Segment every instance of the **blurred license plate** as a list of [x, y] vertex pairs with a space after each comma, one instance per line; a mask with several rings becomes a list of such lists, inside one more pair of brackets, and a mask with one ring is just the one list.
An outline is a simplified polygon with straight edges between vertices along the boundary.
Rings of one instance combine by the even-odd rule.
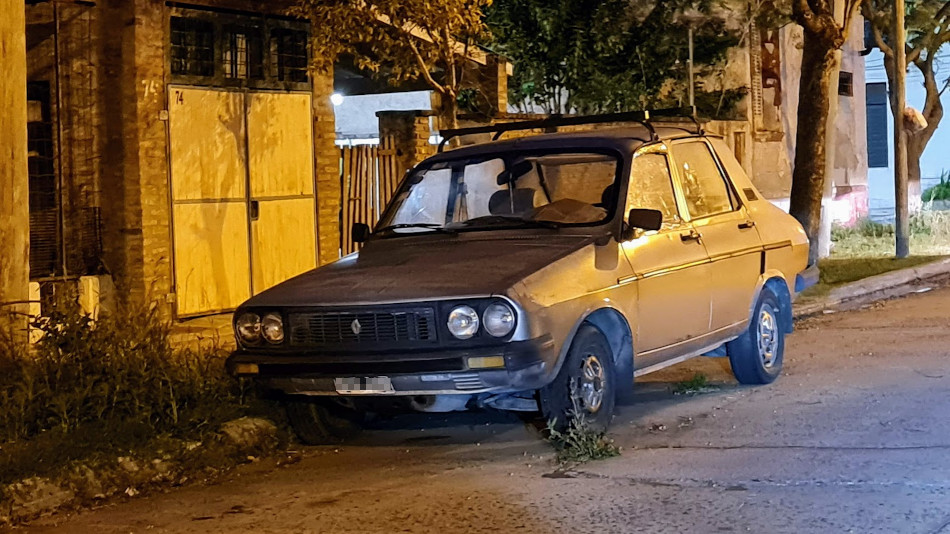
[[390, 378], [384, 376], [382, 377], [351, 377], [335, 378], [334, 381], [336, 392], [342, 394], [390, 394], [395, 392]]

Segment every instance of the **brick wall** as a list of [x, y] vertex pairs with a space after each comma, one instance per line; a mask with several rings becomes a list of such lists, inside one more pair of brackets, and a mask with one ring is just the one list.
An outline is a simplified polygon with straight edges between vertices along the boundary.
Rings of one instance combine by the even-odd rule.
[[170, 315], [171, 267], [171, 247], [168, 186], [166, 131], [160, 116], [165, 107], [165, 29], [164, 4], [147, 0], [109, 0], [100, 4], [102, 69], [100, 98], [103, 112], [102, 178], [103, 232], [103, 257], [115, 279], [120, 302], [127, 304], [157, 304], [164, 315]]
[[335, 144], [335, 119], [330, 97], [333, 92], [333, 73], [322, 73], [318, 72], [313, 74], [313, 99], [314, 147], [316, 182], [318, 255], [320, 264], [330, 263], [340, 258], [340, 219], [342, 195], [340, 184], [340, 151]]

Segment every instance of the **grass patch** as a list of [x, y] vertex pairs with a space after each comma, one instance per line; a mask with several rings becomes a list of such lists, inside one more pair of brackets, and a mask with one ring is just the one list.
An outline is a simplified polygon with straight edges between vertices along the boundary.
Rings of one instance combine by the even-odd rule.
[[[832, 230], [832, 239], [834, 246], [832, 250], [832, 258], [868, 258], [894, 256], [894, 227], [890, 224], [883, 224], [865, 219], [857, 222], [853, 227], [835, 226]], [[950, 212], [924, 209], [910, 217], [910, 250], [914, 256], [933, 256], [950, 255]]]
[[925, 202], [931, 202], [935, 200], [950, 200], [950, 171], [944, 170], [940, 177], [940, 183], [933, 186], [925, 190], [922, 194], [922, 200]]
[[95, 323], [81, 313], [74, 300], [64, 299], [55, 305], [50, 315], [33, 323], [45, 333], [40, 341], [30, 348], [14, 343], [10, 333], [0, 336], [0, 486], [31, 476], [54, 476], [79, 462], [90, 463], [139, 450], [153, 450], [190, 441], [203, 441], [216, 433], [221, 423], [246, 415], [279, 416], [275, 403], [257, 399], [249, 384], [237, 381], [224, 374], [222, 350], [197, 351], [177, 349], [169, 343], [170, 324], [150, 312], [130, 312], [101, 318]]
[[825, 296], [834, 288], [845, 284], [892, 271], [911, 267], [939, 260], [943, 256], [911, 256], [907, 258], [898, 259], [893, 257], [831, 257], [819, 261], [820, 276], [819, 283], [803, 292], [800, 296], [805, 299]]
[[709, 387], [708, 378], [704, 373], [697, 372], [691, 379], [679, 382], [673, 385], [673, 394], [688, 394], [701, 392]]

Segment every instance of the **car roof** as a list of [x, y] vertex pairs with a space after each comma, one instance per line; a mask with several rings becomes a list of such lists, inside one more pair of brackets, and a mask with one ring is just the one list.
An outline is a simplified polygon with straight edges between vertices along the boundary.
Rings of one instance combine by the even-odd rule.
[[642, 124], [633, 126], [615, 127], [584, 131], [537, 134], [524, 137], [499, 140], [468, 145], [442, 152], [428, 159], [427, 162], [437, 162], [469, 157], [476, 157], [510, 151], [533, 150], [546, 150], [566, 148], [575, 149], [610, 149], [622, 152], [631, 152], [643, 145], [652, 142], [694, 137], [698, 138], [706, 134], [700, 134], [685, 127], [671, 126], [655, 126], [656, 139], [651, 134], [651, 130]]

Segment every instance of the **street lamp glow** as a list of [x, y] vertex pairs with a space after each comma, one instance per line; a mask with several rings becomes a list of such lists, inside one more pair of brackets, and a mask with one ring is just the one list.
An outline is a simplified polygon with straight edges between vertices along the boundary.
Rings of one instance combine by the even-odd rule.
[[344, 96], [340, 93], [333, 93], [330, 97], [331, 103], [335, 106], [341, 106], [344, 101]]

